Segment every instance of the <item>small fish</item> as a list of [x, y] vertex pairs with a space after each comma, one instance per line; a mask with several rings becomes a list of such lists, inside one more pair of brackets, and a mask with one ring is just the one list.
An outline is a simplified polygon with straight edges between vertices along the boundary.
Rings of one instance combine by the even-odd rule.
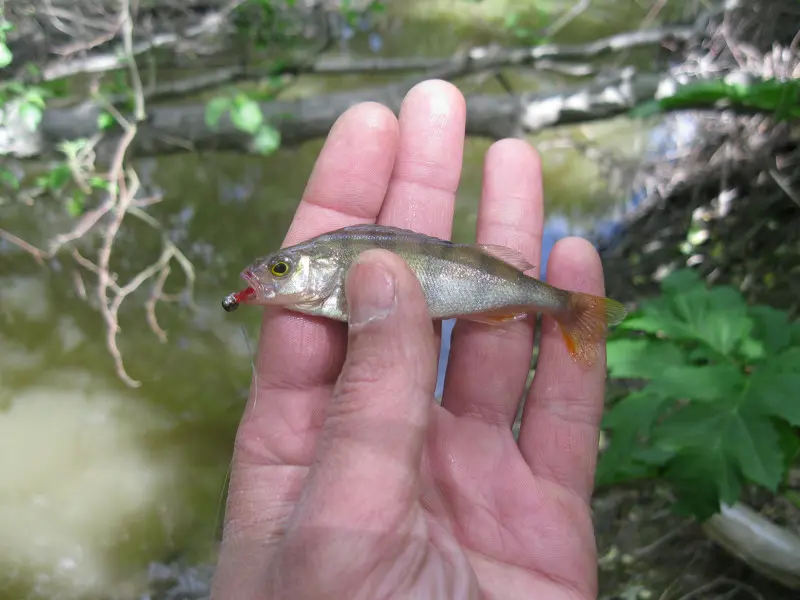
[[523, 273], [534, 267], [519, 253], [503, 246], [455, 243], [400, 228], [368, 224], [342, 228], [270, 254], [253, 262], [241, 275], [250, 286], [225, 297], [222, 304], [226, 312], [234, 311], [240, 304], [281, 306], [294, 311], [346, 322], [348, 318], [345, 291], [345, 277], [350, 266], [363, 251], [376, 248], [388, 250], [402, 257], [419, 279], [432, 319], [458, 318], [493, 325], [525, 318], [529, 313], [539, 312], [551, 315], [557, 322], [571, 357], [588, 368], [595, 360], [598, 344], [604, 341], [609, 327], [619, 324], [626, 316], [626, 310], [619, 301], [556, 288]]

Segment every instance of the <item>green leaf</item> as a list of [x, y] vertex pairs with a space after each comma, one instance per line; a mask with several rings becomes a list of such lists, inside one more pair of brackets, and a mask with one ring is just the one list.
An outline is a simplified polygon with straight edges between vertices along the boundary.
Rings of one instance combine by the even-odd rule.
[[791, 330], [789, 326], [788, 317], [786, 313], [769, 306], [761, 305], [750, 307], [749, 313], [753, 321], [753, 329], [752, 334], [763, 343], [766, 350], [773, 354], [779, 352], [791, 343]]
[[247, 133], [253, 134], [261, 127], [263, 120], [263, 116], [260, 107], [257, 102], [248, 98], [243, 98], [236, 102], [231, 110], [231, 120], [235, 127]]
[[256, 151], [263, 155], [268, 155], [273, 153], [280, 147], [281, 139], [280, 132], [274, 127], [270, 125], [262, 125], [259, 129], [255, 136], [253, 141]]
[[24, 103], [19, 108], [19, 115], [25, 125], [32, 131], [36, 131], [42, 119], [43, 112], [41, 108], [31, 103]]
[[207, 126], [212, 129], [216, 127], [223, 114], [231, 108], [232, 104], [232, 99], [225, 97], [213, 98], [206, 106], [205, 115], [205, 121]]
[[669, 273], [661, 282], [661, 288], [665, 295], [673, 295], [685, 293], [689, 291], [704, 290], [705, 286], [704, 282], [697, 271], [692, 269], [680, 269]]
[[102, 112], [98, 117], [97, 121], [97, 125], [100, 130], [105, 130], [113, 126], [114, 122], [114, 117], [110, 113], [106, 112]]
[[89, 185], [94, 188], [108, 190], [109, 188], [109, 183], [107, 180], [100, 177], [90, 177], [88, 181]]
[[45, 187], [53, 191], [60, 189], [69, 182], [72, 177], [72, 173], [68, 165], [64, 164], [60, 164], [52, 169], [45, 177]]
[[653, 378], [666, 367], [682, 365], [685, 361], [681, 349], [670, 342], [647, 339], [615, 339], [607, 341], [607, 365], [612, 377], [623, 378]]
[[676, 399], [687, 399], [697, 401], [729, 400], [734, 397], [742, 390], [747, 379], [735, 366], [726, 364], [718, 365], [690, 366], [666, 366], [654, 375], [651, 382], [646, 388], [651, 392]]
[[78, 217], [83, 213], [85, 205], [85, 196], [81, 190], [76, 189], [67, 202], [66, 208], [71, 217]]
[[648, 449], [658, 453], [658, 449], [636, 447], [636, 443], [639, 438], [648, 434], [652, 424], [670, 401], [666, 398], [655, 396], [644, 389], [630, 394], [615, 404], [603, 417], [603, 428], [614, 430], [607, 447], [600, 457], [596, 478], [598, 485], [604, 485], [642, 476], [650, 471], [643, 465], [636, 465], [637, 462], [647, 463], [648, 467], [655, 463], [648, 463], [646, 457], [652, 459], [654, 454], [647, 454]]
[[743, 414], [738, 418], [730, 418], [723, 440], [732, 459], [737, 463], [743, 475], [751, 481], [762, 485], [772, 491], [776, 491], [784, 473], [784, 461], [778, 433], [770, 420], [761, 418], [756, 415], [747, 415]]
[[745, 391], [739, 398], [703, 404], [691, 404], [666, 417], [652, 432], [657, 444], [667, 449], [672, 449], [679, 452], [687, 448], [700, 448], [710, 453], [719, 451], [740, 470], [745, 477], [772, 490], [776, 488], [782, 477], [784, 460], [778, 433], [769, 417], [765, 416], [746, 404], [747, 397]]
[[682, 451], [672, 459], [664, 472], [664, 477], [675, 486], [678, 501], [673, 508], [678, 514], [691, 515], [703, 522], [719, 511], [721, 503], [731, 504], [737, 500], [741, 491], [742, 481], [734, 466], [720, 448], [691, 447]]
[[11, 64], [13, 56], [11, 51], [6, 44], [0, 42], [0, 68], [4, 68]]
[[743, 358], [749, 362], [756, 362], [764, 358], [767, 354], [764, 344], [760, 341], [746, 336], [741, 342], [739, 349], [739, 352]]
[[646, 387], [626, 396], [617, 402], [603, 415], [602, 424], [603, 428], [610, 428], [616, 430], [632, 430], [636, 435], [645, 434], [649, 431], [651, 425], [669, 399], [651, 393]]
[[782, 372], [777, 365], [767, 363], [754, 371], [750, 378], [750, 383], [746, 391], [748, 404], [763, 414], [783, 420], [794, 426], [800, 426], [800, 373]]

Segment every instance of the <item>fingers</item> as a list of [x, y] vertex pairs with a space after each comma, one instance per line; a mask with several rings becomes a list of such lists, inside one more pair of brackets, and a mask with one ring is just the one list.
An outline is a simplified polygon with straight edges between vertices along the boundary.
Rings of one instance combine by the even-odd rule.
[[353, 578], [361, 582], [372, 572], [373, 560], [390, 561], [392, 549], [382, 546], [380, 553], [371, 548], [373, 541], [391, 539], [404, 543], [419, 515], [411, 510], [418, 497], [417, 480], [435, 380], [436, 348], [432, 325], [421, 287], [413, 273], [398, 256], [385, 251], [375, 250], [364, 253], [347, 275], [347, 302], [351, 313], [347, 357], [335, 389], [318, 442], [315, 461], [307, 480], [307, 485], [286, 537], [293, 546], [287, 551], [313, 562], [320, 581], [341, 581]]
[[400, 132], [397, 159], [385, 201], [378, 218], [378, 223], [410, 229], [426, 234], [448, 239], [451, 233], [455, 196], [461, 174], [466, 118], [465, 100], [459, 90], [451, 84], [440, 80], [430, 80], [419, 84], [410, 91], [403, 102], [399, 116]]
[[[592, 492], [598, 444], [599, 426], [603, 408], [606, 371], [605, 350], [603, 346], [593, 367], [588, 371], [571, 359], [559, 329], [550, 317], [543, 318], [540, 352], [536, 372], [524, 410], [519, 439], [520, 450], [534, 474], [564, 486], [573, 491], [588, 502]], [[557, 287], [603, 296], [605, 292], [602, 267], [598, 254], [590, 243], [580, 238], [566, 238], [558, 242], [553, 249], [548, 262], [548, 282]]]
[[[493, 326], [459, 320], [454, 328], [442, 405], [457, 416], [470, 415], [488, 422], [508, 427], [515, 418], [529, 372], [534, 336], [534, 318]], [[477, 226], [477, 242], [502, 245], [519, 251], [536, 267], [526, 273], [538, 276], [543, 220], [541, 168], [539, 157], [530, 145], [521, 140], [507, 139], [494, 144], [487, 153], [484, 168], [484, 181]]]
[[[291, 464], [308, 464], [313, 450], [313, 439], [321, 421], [326, 400], [344, 358], [344, 329], [341, 324], [282, 311], [267, 310], [262, 324], [256, 371], [256, 381], [252, 391], [248, 417], [240, 430], [246, 441], [249, 427], [256, 430], [256, 444], [243, 447], [261, 453], [259, 460]], [[336, 121], [320, 154], [284, 243], [290, 245], [327, 231], [354, 224], [374, 221], [380, 209], [393, 168], [398, 136], [398, 121], [389, 109], [375, 103], [365, 103], [348, 110]]]

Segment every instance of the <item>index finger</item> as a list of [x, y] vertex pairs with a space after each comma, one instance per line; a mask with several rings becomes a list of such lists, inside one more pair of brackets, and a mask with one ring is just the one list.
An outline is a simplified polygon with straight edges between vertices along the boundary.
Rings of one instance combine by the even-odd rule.
[[[311, 461], [314, 433], [321, 420], [330, 387], [335, 381], [344, 358], [345, 332], [342, 324], [274, 309], [266, 309], [262, 323], [256, 369], [257, 377], [251, 397], [247, 427], [255, 427], [260, 445], [266, 445], [265, 451], [279, 462], [300, 465]], [[381, 208], [395, 160], [398, 136], [398, 122], [392, 110], [375, 103], [362, 103], [346, 111], [335, 123], [318, 158], [283, 244], [286, 247], [328, 231], [355, 224], [374, 222]]]

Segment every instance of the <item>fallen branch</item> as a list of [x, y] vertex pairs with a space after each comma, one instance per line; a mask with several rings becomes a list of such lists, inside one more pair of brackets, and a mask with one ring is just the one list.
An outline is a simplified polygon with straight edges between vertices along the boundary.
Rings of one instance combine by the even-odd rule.
[[[467, 95], [467, 135], [497, 139], [537, 132], [548, 127], [607, 119], [625, 113], [640, 104], [658, 97], [661, 90], [678, 90], [682, 85], [671, 76], [640, 73], [632, 68], [598, 79], [594, 83], [558, 93], [505, 95]], [[149, 156], [191, 152], [223, 151], [247, 153], [256, 152], [251, 136], [237, 129], [226, 114], [214, 128], [205, 123], [205, 104], [191, 105], [149, 107], [146, 120], [138, 124], [136, 137], [127, 149], [128, 156]], [[415, 78], [404, 83], [357, 91], [339, 92], [296, 100], [267, 102], [260, 105], [265, 120], [280, 130], [283, 145], [292, 146], [326, 136], [336, 119], [352, 105], [365, 101], [379, 102], [398, 113], [404, 94], [419, 80]], [[7, 125], [8, 134], [0, 127], [0, 154], [23, 158], [31, 158], [55, 153], [58, 144], [65, 140], [87, 139], [97, 134], [97, 121], [103, 107], [94, 104], [68, 109], [51, 109], [46, 111], [38, 131], [32, 132], [13, 120]], [[97, 143], [96, 153], [99, 158], [112, 155], [119, 143], [122, 132], [107, 131]]]

